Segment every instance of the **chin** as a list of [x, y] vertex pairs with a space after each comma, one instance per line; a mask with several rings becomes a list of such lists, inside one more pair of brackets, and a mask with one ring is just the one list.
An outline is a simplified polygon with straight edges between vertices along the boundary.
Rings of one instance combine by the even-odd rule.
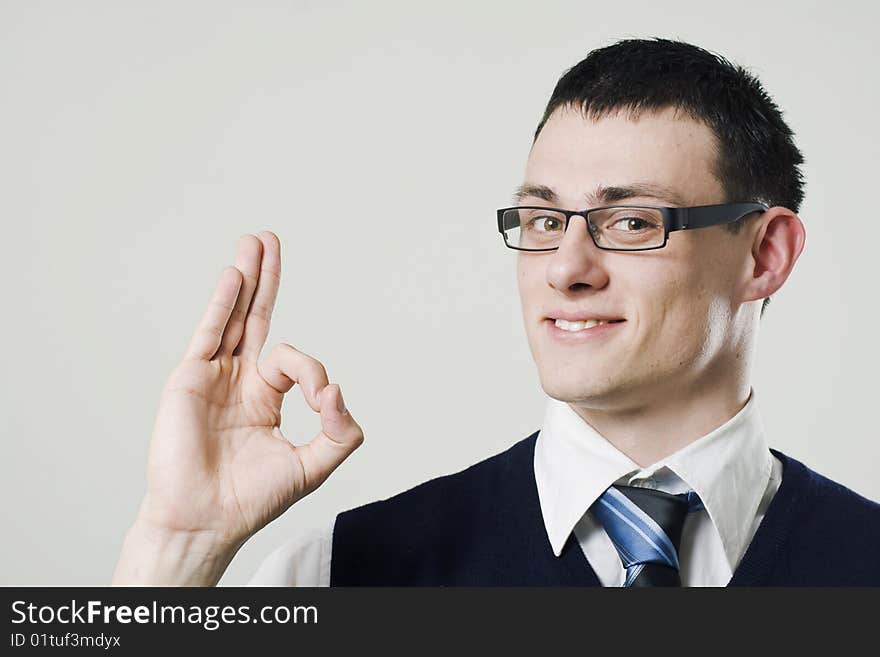
[[607, 374], [599, 378], [584, 375], [584, 369], [577, 372], [563, 373], [558, 368], [540, 373], [541, 387], [548, 396], [560, 401], [598, 409], [603, 408], [608, 409], [627, 405], [642, 397], [651, 385], [645, 380], [640, 380], [631, 376], [623, 376], [629, 372], [617, 370], [612, 372], [606, 367]]
[[608, 384], [611, 382], [583, 381], [569, 381], [561, 380], [557, 377], [550, 377], [550, 380], [542, 380], [542, 388], [549, 397], [564, 402], [591, 405], [595, 404], [599, 405], [615, 396], [618, 387]]

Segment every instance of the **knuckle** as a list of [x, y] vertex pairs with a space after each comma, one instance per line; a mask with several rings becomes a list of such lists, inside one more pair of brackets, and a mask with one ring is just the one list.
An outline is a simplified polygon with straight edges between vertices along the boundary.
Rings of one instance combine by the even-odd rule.
[[326, 369], [322, 363], [316, 359], [310, 357], [312, 362], [311, 365], [315, 373], [319, 378], [323, 378], [324, 380], [328, 380], [328, 377]]
[[253, 317], [267, 321], [271, 318], [272, 307], [266, 304], [260, 303], [255, 302], [251, 309], [251, 317]]
[[224, 332], [222, 327], [212, 324], [208, 324], [202, 327], [202, 332], [212, 337], [221, 338]]
[[301, 358], [303, 364], [310, 373], [319, 377], [327, 378], [326, 370], [321, 362], [316, 358], [304, 352], [298, 351], [297, 353], [299, 358]]
[[[326, 370], [322, 363], [312, 356], [297, 349], [288, 343], [282, 342], [277, 344], [273, 347], [271, 352], [274, 357], [279, 358], [284, 358], [297, 370], [297, 375], [307, 379], [329, 381]], [[319, 393], [322, 387], [319, 385], [316, 393]]]
[[219, 311], [226, 314], [231, 314], [234, 309], [234, 305], [230, 305], [216, 300], [211, 300], [210, 304], [216, 308]]
[[276, 357], [279, 357], [289, 352], [296, 352], [296, 349], [291, 345], [284, 342], [275, 344], [271, 350], [271, 354]]

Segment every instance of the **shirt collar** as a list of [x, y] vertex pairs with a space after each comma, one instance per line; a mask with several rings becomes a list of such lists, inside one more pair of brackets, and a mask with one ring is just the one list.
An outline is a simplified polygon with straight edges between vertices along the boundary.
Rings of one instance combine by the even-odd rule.
[[546, 529], [554, 554], [558, 556], [577, 522], [604, 491], [625, 476], [631, 481], [649, 476], [665, 468], [661, 474], [672, 475], [699, 495], [720, 538], [732, 570], [736, 567], [746, 547], [750, 529], [770, 476], [772, 458], [766, 443], [753, 390], [749, 400], [737, 414], [716, 429], [656, 463], [643, 469], [609, 442], [564, 402], [548, 397], [544, 420], [535, 445], [534, 469], [540, 504]]

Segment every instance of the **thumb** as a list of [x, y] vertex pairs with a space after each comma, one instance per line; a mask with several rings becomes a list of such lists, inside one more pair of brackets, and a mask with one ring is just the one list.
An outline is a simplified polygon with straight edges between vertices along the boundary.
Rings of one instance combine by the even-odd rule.
[[328, 384], [318, 394], [322, 428], [309, 443], [298, 447], [306, 478], [306, 495], [322, 484], [335, 468], [363, 443], [364, 439], [363, 431], [347, 410], [338, 384]]

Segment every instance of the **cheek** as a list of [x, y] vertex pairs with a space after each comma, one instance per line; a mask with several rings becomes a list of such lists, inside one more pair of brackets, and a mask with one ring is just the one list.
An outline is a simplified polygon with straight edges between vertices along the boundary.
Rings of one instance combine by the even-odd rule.
[[679, 330], [704, 324], [707, 312], [719, 295], [720, 274], [728, 269], [725, 263], [709, 255], [692, 236], [681, 236], [676, 242], [672, 242], [656, 257], [646, 261], [640, 269], [638, 279], [631, 280], [631, 286], [644, 301], [644, 306], [650, 310], [648, 320], [655, 322], [657, 328], [669, 327]]
[[651, 359], [655, 367], [663, 368], [668, 367], [678, 368], [691, 364], [702, 363], [723, 347], [725, 302], [712, 287], [689, 276], [670, 281], [670, 285], [653, 288], [654, 294], [646, 323], [647, 347], [645, 351], [652, 354]]
[[535, 267], [523, 262], [522, 257], [517, 260], [516, 273], [518, 289], [524, 312], [528, 313], [536, 302], [540, 281], [540, 273]]
[[634, 282], [632, 295], [636, 300], [636, 313], [640, 329], [647, 342], [661, 342], [667, 350], [678, 351], [678, 345], [694, 342], [704, 330], [700, 325], [705, 316], [705, 309], [713, 295], [702, 284], [699, 276], [695, 276], [692, 270], [667, 266], [643, 272], [640, 280]]

